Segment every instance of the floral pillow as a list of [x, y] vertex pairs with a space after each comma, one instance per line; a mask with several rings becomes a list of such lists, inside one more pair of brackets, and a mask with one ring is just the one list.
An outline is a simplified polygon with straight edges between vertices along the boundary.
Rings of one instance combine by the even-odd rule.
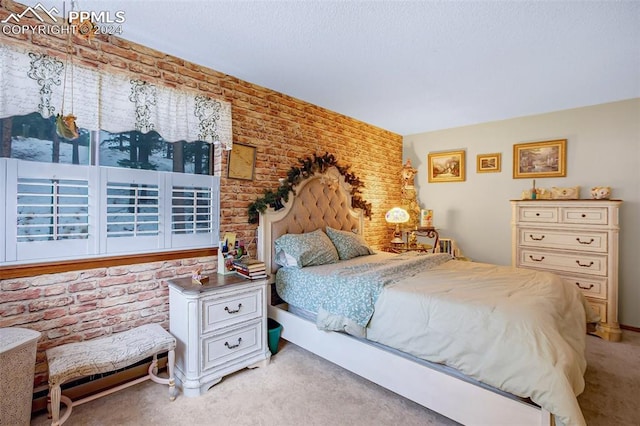
[[282, 266], [302, 267], [334, 263], [339, 260], [339, 256], [334, 245], [326, 234], [320, 229], [311, 232], [300, 234], [286, 234], [281, 236], [275, 240], [274, 244], [276, 256], [275, 262]]
[[326, 226], [326, 232], [329, 238], [337, 250], [340, 260], [347, 260], [360, 256], [374, 254], [375, 252], [369, 247], [361, 236], [349, 231], [337, 230]]

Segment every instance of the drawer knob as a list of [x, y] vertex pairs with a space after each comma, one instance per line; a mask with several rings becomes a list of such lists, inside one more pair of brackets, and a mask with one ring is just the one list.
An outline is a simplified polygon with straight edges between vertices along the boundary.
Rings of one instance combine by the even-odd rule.
[[589, 245], [590, 244], [594, 242], [594, 239], [592, 238], [588, 241], [582, 241], [579, 236], [575, 239], [581, 244]]
[[539, 218], [540, 214], [541, 213], [536, 213], [536, 217], [537, 215]]
[[577, 260], [576, 261], [576, 262], [579, 266], [584, 267], [590, 267], [595, 263], [592, 261], [591, 260], [589, 264], [583, 264], [579, 262], [581, 261]]
[[226, 340], [224, 345], [229, 349], [233, 349], [239, 347], [242, 341], [242, 338], [240, 337], [239, 336], [237, 344], [230, 344]]
[[535, 258], [531, 255], [529, 256], [532, 261], [539, 262], [543, 261], [545, 257], [543, 256], [542, 256], [539, 258]]
[[225, 306], [224, 310], [228, 312], [229, 314], [233, 314], [237, 313], [241, 310], [242, 306], [242, 305], [240, 302], [237, 309], [229, 309], [229, 307]]
[[539, 237], [535, 237], [531, 234], [530, 233], [530, 238], [535, 241], [540, 241], [544, 239], [546, 237], [543, 235]]
[[583, 286], [578, 282], [574, 283], [581, 289], [585, 290], [589, 290], [593, 288], [594, 286], [594, 284], [590, 284], [587, 286]]
[[584, 214], [581, 214], [581, 216], [582, 218], [586, 218], [586, 214], [582, 213]]

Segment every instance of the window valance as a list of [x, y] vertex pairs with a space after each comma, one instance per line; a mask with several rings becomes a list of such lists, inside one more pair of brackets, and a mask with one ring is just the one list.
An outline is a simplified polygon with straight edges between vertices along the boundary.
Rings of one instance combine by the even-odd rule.
[[46, 118], [59, 113], [73, 113], [77, 118], [76, 122], [79, 127], [91, 130], [104, 130], [114, 133], [137, 130], [143, 133], [156, 131], [168, 142], [201, 140], [218, 145], [229, 151], [232, 147], [232, 131], [231, 104], [226, 101], [212, 98], [192, 92], [161, 86], [121, 74], [109, 73], [75, 64], [67, 67], [64, 61], [44, 53], [16, 49], [8, 46], [0, 46], [0, 118], [37, 112]]

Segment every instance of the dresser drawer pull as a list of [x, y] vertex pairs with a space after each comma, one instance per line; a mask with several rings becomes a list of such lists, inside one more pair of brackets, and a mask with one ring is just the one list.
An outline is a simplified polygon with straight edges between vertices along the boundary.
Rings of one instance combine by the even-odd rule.
[[240, 336], [238, 339], [238, 343], [236, 344], [230, 345], [226, 340], [224, 345], [229, 349], [233, 349], [239, 347], [242, 341], [242, 339]]
[[579, 236], [578, 238], [575, 239], [581, 244], [582, 244], [588, 245], [594, 242], [595, 241], [592, 237], [590, 240], [591, 241], [582, 241]]
[[224, 309], [224, 310], [228, 312], [229, 314], [233, 314], [237, 313], [241, 310], [242, 306], [242, 305], [240, 302], [238, 305], [238, 308], [234, 310], [232, 309], [230, 310], [226, 305]]
[[536, 216], [539, 217], [540, 215], [540, 213], [536, 213]]
[[539, 258], [535, 258], [531, 255], [529, 256], [532, 261], [540, 262], [544, 260], [544, 259], [546, 257], [542, 256]]
[[579, 262], [581, 261], [577, 260], [576, 261], [576, 262], [579, 266], [584, 267], [590, 267], [594, 265], [594, 262], [592, 261], [588, 264], [583, 264]]
[[581, 217], [584, 218], [586, 217], [586, 214], [582, 213], [584, 214], [581, 214]]
[[594, 284], [589, 284], [589, 286], [583, 286], [578, 282], [574, 283], [581, 289], [585, 290], [589, 290], [593, 288], [594, 286]]
[[546, 237], [543, 235], [540, 237], [535, 237], [531, 234], [530, 233], [530, 238], [535, 241], [540, 241], [544, 239]]

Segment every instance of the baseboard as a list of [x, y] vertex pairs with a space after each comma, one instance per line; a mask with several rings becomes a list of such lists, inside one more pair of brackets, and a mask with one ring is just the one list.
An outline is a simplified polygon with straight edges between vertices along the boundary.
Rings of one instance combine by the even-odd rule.
[[626, 330], [640, 333], [640, 329], [639, 327], [635, 327], [626, 325], [620, 324], [620, 328]]
[[[72, 382], [68, 386], [62, 385], [62, 393], [73, 400], [80, 399], [144, 376], [148, 374], [148, 369], [151, 363], [151, 359], [130, 367], [112, 373], [108, 373], [98, 378], [87, 378]], [[32, 414], [46, 411], [47, 405], [48, 387], [42, 386], [34, 391], [32, 403]], [[166, 354], [158, 357], [158, 370], [166, 369], [167, 358]]]

